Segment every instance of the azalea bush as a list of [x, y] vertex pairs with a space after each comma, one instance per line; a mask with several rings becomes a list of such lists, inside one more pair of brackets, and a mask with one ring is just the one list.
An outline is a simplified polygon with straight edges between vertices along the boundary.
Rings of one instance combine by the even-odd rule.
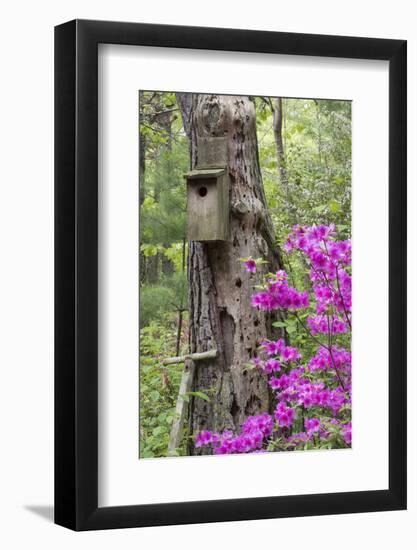
[[[238, 433], [227, 431], [220, 433], [204, 431], [197, 434], [195, 441], [197, 447], [209, 445], [215, 454], [246, 453], [321, 448], [345, 448], [351, 446], [351, 355], [350, 348], [352, 323], [351, 270], [351, 240], [338, 240], [335, 226], [331, 224], [310, 227], [298, 225], [293, 227], [284, 245], [287, 269], [268, 275], [260, 290], [252, 296], [252, 306], [265, 311], [285, 310], [287, 320], [274, 322], [275, 326], [286, 328], [287, 337], [274, 341], [265, 340], [249, 368], [260, 369], [266, 376], [275, 398], [273, 415], [268, 411], [246, 419]], [[304, 268], [306, 288], [300, 289], [293, 279], [291, 266], [293, 261]], [[246, 258], [242, 261], [247, 271], [254, 274], [261, 259]]]

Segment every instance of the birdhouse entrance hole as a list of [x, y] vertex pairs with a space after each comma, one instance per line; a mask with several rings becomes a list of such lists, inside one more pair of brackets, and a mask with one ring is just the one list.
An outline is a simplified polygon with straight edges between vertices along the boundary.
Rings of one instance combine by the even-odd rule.
[[200, 186], [198, 190], [198, 192], [200, 196], [201, 197], [205, 197], [207, 194], [207, 187], [205, 186]]

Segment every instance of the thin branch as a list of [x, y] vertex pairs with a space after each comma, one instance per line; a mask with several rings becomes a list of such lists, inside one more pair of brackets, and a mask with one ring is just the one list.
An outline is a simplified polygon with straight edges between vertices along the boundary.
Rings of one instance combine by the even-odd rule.
[[162, 365], [167, 365], [181, 363], [185, 362], [187, 359], [191, 359], [194, 362], [213, 358], [213, 359], [217, 357], [217, 349], [209, 351], [189, 354], [181, 356], [174, 357], [168, 358], [162, 361]]

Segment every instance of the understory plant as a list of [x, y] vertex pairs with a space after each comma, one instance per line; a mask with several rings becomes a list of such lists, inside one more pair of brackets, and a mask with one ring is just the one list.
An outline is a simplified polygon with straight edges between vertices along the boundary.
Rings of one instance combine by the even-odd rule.
[[[175, 407], [178, 395], [183, 367], [180, 363], [164, 367], [162, 363], [163, 359], [175, 355], [177, 332], [175, 315], [168, 314], [160, 321], [153, 321], [147, 326], [141, 329], [140, 336], [140, 405], [139, 413], [140, 417], [139, 448], [140, 458], [162, 457], [167, 455], [168, 444], [172, 423], [175, 417]], [[186, 325], [181, 340], [181, 352], [187, 349], [188, 338]], [[185, 442], [178, 450], [178, 454], [185, 454]], [[186, 319], [184, 325], [188, 324]]]
[[[288, 269], [269, 274], [258, 292], [252, 296], [252, 306], [264, 311], [285, 310], [287, 320], [274, 322], [275, 326], [284, 327], [292, 345], [284, 337], [276, 341], [263, 340], [258, 354], [252, 361], [249, 367], [259, 369], [264, 373], [274, 394], [274, 411], [248, 417], [236, 433], [229, 430], [222, 433], [202, 431], [196, 435], [195, 442], [196, 447], [210, 445], [216, 454], [247, 453], [322, 448], [345, 448], [351, 446], [351, 355], [350, 348], [352, 323], [351, 270], [351, 240], [338, 240], [335, 226], [331, 224], [308, 227], [297, 225], [292, 228], [284, 246]], [[293, 280], [291, 264], [293, 260], [303, 267], [306, 276], [302, 278], [305, 288], [300, 290], [300, 283]], [[255, 274], [259, 259], [246, 258], [243, 263], [247, 271]]]

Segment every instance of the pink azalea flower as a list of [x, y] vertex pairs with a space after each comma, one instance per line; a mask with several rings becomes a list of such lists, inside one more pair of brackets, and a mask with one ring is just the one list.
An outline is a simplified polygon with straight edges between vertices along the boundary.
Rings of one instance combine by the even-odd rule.
[[247, 272], [254, 273], [256, 273], [256, 268], [257, 268], [255, 260], [254, 260], [250, 258], [250, 259], [243, 262]]

